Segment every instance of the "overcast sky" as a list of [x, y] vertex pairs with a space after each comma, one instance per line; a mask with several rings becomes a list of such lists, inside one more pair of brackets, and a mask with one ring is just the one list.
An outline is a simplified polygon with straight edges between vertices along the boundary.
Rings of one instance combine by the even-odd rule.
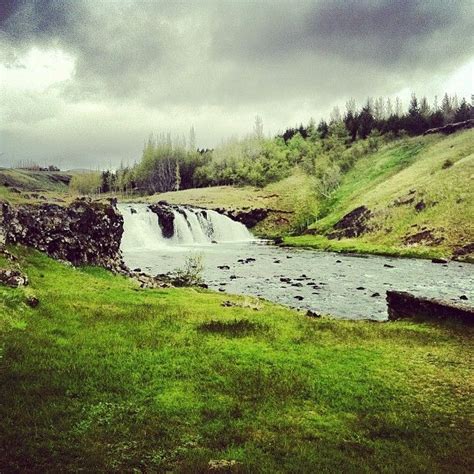
[[252, 131], [255, 114], [263, 117], [265, 133], [275, 133], [297, 123], [328, 116], [334, 104], [342, 107], [351, 96], [360, 104], [369, 96], [401, 96], [407, 105], [411, 91], [431, 98], [446, 91], [469, 99], [473, 90], [474, 55], [472, 38], [474, 11], [474, 1], [401, 0], [261, 1], [204, 1], [180, 2], [164, 1], [0, 0], [0, 166], [24, 160], [59, 165], [63, 168], [106, 167], [134, 161], [139, 158], [144, 139], [153, 131], [188, 135], [190, 126], [195, 125], [198, 146], [213, 147], [227, 137]]

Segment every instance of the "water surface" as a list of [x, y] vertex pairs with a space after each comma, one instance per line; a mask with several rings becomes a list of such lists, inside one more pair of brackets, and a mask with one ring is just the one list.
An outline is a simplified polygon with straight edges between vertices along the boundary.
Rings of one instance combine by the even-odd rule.
[[151, 274], [167, 273], [183, 267], [186, 259], [190, 255], [202, 254], [204, 266], [204, 279], [210, 288], [230, 293], [257, 296], [292, 307], [310, 309], [319, 313], [343, 318], [360, 319], [368, 318], [382, 320], [387, 318], [385, 296], [387, 290], [404, 290], [422, 296], [441, 298], [460, 302], [460, 295], [466, 295], [470, 302], [474, 301], [473, 268], [472, 264], [453, 262], [445, 265], [435, 264], [427, 260], [406, 259], [377, 256], [363, 256], [345, 255], [319, 251], [276, 247], [260, 241], [210, 244], [174, 245], [149, 249], [127, 249], [124, 253], [124, 259], [131, 268], [139, 268]]

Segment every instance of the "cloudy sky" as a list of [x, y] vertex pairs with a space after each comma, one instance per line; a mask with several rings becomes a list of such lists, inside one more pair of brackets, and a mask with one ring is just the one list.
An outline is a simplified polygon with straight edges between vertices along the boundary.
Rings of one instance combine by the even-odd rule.
[[227, 137], [252, 131], [255, 114], [262, 116], [266, 133], [274, 133], [294, 124], [327, 116], [334, 105], [343, 106], [353, 96], [360, 105], [367, 96], [401, 96], [407, 104], [411, 91], [430, 97], [448, 92], [469, 98], [473, 90], [474, 55], [472, 38], [474, 11], [473, 0], [387, 0], [263, 1], [225, 0], [176, 2], [172, 1], [92, 0], [0, 0], [0, 166], [30, 159], [40, 164], [57, 164], [64, 168], [105, 167], [134, 161], [139, 157], [143, 142], [150, 132], [168, 132], [187, 135], [192, 124], [196, 128], [198, 146], [213, 147]]

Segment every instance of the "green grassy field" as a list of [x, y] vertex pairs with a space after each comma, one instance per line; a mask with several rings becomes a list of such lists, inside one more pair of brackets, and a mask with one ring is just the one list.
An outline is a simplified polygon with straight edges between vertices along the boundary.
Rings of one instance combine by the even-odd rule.
[[[473, 409], [472, 328], [412, 322], [370, 323], [307, 318], [304, 314], [262, 301], [250, 305], [248, 299], [193, 289], [142, 290], [132, 281], [97, 268], [73, 269], [34, 251], [15, 248], [19, 265], [30, 276], [30, 285], [24, 289], [0, 289], [0, 472], [207, 472], [213, 466], [221, 466], [220, 472], [387, 472], [471, 473], [474, 468], [472, 417]], [[24, 304], [25, 297], [35, 295], [41, 303], [33, 309]], [[220, 304], [228, 298], [242, 306], [224, 307]], [[0, 266], [12, 265], [0, 257]]]
[[314, 208], [315, 204], [315, 195], [311, 178], [300, 170], [296, 169], [292, 176], [262, 188], [247, 186], [240, 187], [230, 186], [221, 186], [189, 189], [176, 192], [163, 193], [143, 198], [126, 198], [127, 201], [136, 201], [155, 202], [159, 200], [164, 200], [173, 204], [183, 204], [214, 209], [218, 208], [248, 210], [246, 209], [264, 208], [270, 210], [269, 217], [252, 229], [255, 234], [262, 236], [275, 236], [291, 232], [298, 220], [301, 208], [307, 207]]

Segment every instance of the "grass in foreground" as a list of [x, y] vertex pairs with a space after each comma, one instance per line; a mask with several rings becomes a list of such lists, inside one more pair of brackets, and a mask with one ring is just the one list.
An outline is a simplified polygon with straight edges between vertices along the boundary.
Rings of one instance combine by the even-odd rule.
[[[235, 460], [234, 472], [472, 472], [474, 465], [472, 424], [469, 417], [473, 410], [472, 349], [473, 328], [407, 322], [381, 323], [307, 319], [303, 314], [264, 302], [258, 311], [244, 307], [221, 307], [222, 300], [240, 298], [192, 289], [141, 290], [131, 281], [96, 268], [72, 269], [33, 251], [14, 249], [32, 282], [25, 290], [0, 288], [0, 471], [45, 472], [87, 471], [207, 472], [210, 460]], [[40, 304], [35, 310], [23, 304], [26, 294], [38, 296]]]

